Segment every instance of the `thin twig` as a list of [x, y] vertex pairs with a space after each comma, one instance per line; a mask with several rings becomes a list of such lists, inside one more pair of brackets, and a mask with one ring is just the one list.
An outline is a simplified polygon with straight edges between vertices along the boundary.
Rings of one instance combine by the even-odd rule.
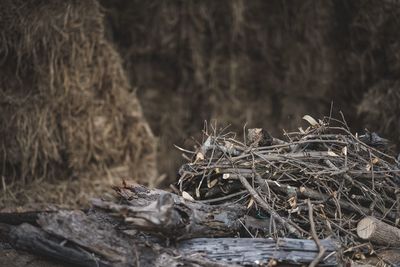
[[311, 204], [310, 199], [307, 199], [307, 201], [309, 212], [309, 218], [310, 224], [311, 234], [316, 244], [319, 251], [318, 255], [315, 258], [310, 264], [309, 267], [315, 267], [321, 260], [326, 250], [322, 245], [319, 239], [315, 229], [315, 225], [313, 217], [313, 208]]
[[302, 236], [299, 230], [294, 225], [290, 220], [282, 218], [276, 211], [272, 209], [270, 205], [260, 197], [258, 193], [255, 190], [249, 183], [246, 178], [240, 175], [239, 178], [243, 186], [248, 190], [250, 194], [253, 198], [258, 204], [259, 205], [274, 218], [278, 220], [278, 222], [284, 226], [288, 229], [290, 233], [291, 233], [297, 236], [295, 237], [301, 238]]
[[198, 202], [207, 203], [213, 203], [222, 201], [227, 200], [234, 197], [242, 195], [247, 192], [247, 190], [243, 190], [241, 191], [227, 195], [220, 197], [211, 199], [201, 200]]
[[[364, 215], [372, 215], [387, 222], [392, 225], [396, 226], [396, 214], [400, 214], [400, 197], [396, 197], [396, 177], [399, 172], [396, 159], [380, 150], [364, 143], [351, 133], [346, 122], [329, 117], [315, 125], [295, 132], [285, 132], [285, 141], [274, 138], [271, 146], [255, 147], [235, 139], [235, 133], [219, 133], [215, 126], [205, 131], [208, 141], [212, 140], [212, 153], [204, 154], [204, 160], [197, 160], [187, 164], [183, 170], [180, 182], [181, 189], [195, 195], [194, 190], [209, 190], [203, 180], [207, 177], [217, 179], [219, 187], [228, 189], [217, 192], [214, 199], [203, 200], [207, 203], [224, 202], [248, 203], [251, 196], [257, 205], [249, 207], [249, 214], [263, 215], [256, 212], [260, 209], [272, 216], [271, 224], [275, 222], [287, 226], [278, 232], [265, 234], [269, 236], [284, 236], [296, 229], [303, 237], [305, 232], [300, 226], [310, 224], [306, 209], [307, 203], [297, 203], [302, 199], [309, 199], [320, 204], [322, 215], [314, 218], [315, 229], [321, 239], [331, 235], [341, 240], [344, 248], [358, 245], [360, 241], [353, 233], [358, 220]], [[236, 150], [239, 154], [233, 155], [229, 150]], [[372, 161], [374, 166], [368, 168]]]

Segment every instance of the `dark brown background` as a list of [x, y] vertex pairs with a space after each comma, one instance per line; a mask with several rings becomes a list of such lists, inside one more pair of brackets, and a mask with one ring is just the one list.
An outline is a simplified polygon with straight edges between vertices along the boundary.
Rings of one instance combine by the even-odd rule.
[[240, 131], [245, 123], [249, 126], [265, 127], [275, 134], [280, 134], [283, 129], [296, 129], [303, 115], [308, 114], [317, 117], [329, 114], [331, 103], [334, 102], [334, 117], [340, 109], [355, 132], [367, 128], [395, 141], [399, 141], [400, 92], [396, 82], [399, 78], [400, 64], [400, 35], [399, 26], [400, 4], [395, 1], [280, 1], [276, 0], [169, 1], [116, 1], [102, 0], [106, 14], [110, 37], [116, 45], [123, 58], [125, 67], [133, 85], [137, 88], [145, 115], [160, 142], [159, 170], [173, 176], [179, 164], [179, 152], [173, 149], [173, 144], [190, 147], [190, 137], [199, 133], [205, 120], [216, 119], [222, 124], [232, 124], [232, 129]]

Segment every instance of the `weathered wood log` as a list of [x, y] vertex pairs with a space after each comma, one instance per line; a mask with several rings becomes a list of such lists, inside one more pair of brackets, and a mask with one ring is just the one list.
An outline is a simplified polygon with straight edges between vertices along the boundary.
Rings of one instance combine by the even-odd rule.
[[28, 223], [35, 224], [37, 219], [38, 219], [39, 214], [43, 212], [41, 211], [31, 211], [27, 212], [6, 212], [0, 213], [0, 223], [4, 223], [8, 224], [17, 225], [21, 224], [25, 222]]
[[128, 200], [126, 204], [118, 204], [97, 199], [92, 199], [92, 204], [97, 208], [110, 211], [117, 216], [124, 218], [126, 225], [130, 225], [132, 228], [161, 235], [167, 237], [178, 240], [199, 237], [211, 237], [234, 236], [242, 227], [245, 216], [245, 209], [243, 206], [234, 204], [226, 205], [210, 205], [195, 201], [188, 200], [175, 194], [160, 190], [150, 190], [140, 186], [121, 190], [121, 194]]
[[38, 228], [29, 224], [23, 224], [19, 226], [13, 226], [1, 227], [0, 232], [4, 235], [9, 235], [8, 239], [14, 248], [24, 250], [39, 255], [58, 260], [78, 266], [92, 267], [96, 266], [105, 267], [111, 266], [120, 267], [143, 266], [155, 266], [164, 267], [187, 266], [200, 267], [198, 266], [219, 267], [228, 267], [226, 263], [208, 259], [200, 255], [193, 257], [179, 254], [179, 251], [169, 248], [164, 248], [148, 240], [142, 238], [129, 236], [120, 231], [116, 231], [113, 226], [105, 221], [99, 221], [95, 218], [80, 211], [62, 211], [50, 214], [44, 214], [40, 216], [38, 222], [44, 229]]
[[[93, 229], [89, 230], [84, 224], [82, 230], [76, 229], [77, 233], [70, 233], [69, 221], [63, 221], [67, 213], [58, 216], [53, 216], [48, 220], [52, 226], [47, 229], [58, 226], [57, 230], [53, 229], [49, 232], [54, 232], [58, 234], [51, 234], [28, 224], [23, 224], [19, 226], [12, 226], [11, 237], [15, 248], [25, 250], [33, 253], [79, 266], [134, 266], [139, 264], [143, 266], [225, 266], [246, 265], [254, 266], [274, 260], [280, 263], [298, 265], [310, 263], [319, 252], [313, 240], [283, 239], [278, 240], [257, 238], [201, 238], [181, 241], [177, 243], [176, 248], [166, 249], [157, 244], [153, 246], [137, 239], [123, 237], [114, 237], [115, 243], [104, 244], [106, 233], [96, 225], [90, 224]], [[339, 248], [333, 240], [321, 240], [323, 245], [327, 250], [320, 265], [327, 266], [336, 266], [338, 262], [336, 253]], [[72, 214], [71, 219], [78, 219], [75, 225], [88, 222], [81, 218], [79, 214]], [[134, 244], [128, 252], [120, 248], [120, 242], [127, 242], [126, 246]], [[127, 253], [130, 253], [130, 261], [123, 261]], [[111, 245], [116, 245], [112, 253], [109, 253]], [[93, 245], [87, 244], [88, 240], [92, 241]], [[115, 235], [112, 231], [109, 235]], [[118, 253], [122, 253], [117, 258]]]
[[374, 243], [387, 246], [400, 247], [400, 229], [396, 227], [390, 225], [384, 222], [379, 220], [374, 217], [368, 216], [363, 219], [358, 223], [357, 228], [357, 233], [359, 237], [365, 240], [368, 240]]
[[95, 198], [92, 202], [95, 207], [111, 211], [125, 218], [125, 222], [133, 228], [136, 229], [157, 234], [177, 240], [203, 236], [205, 237], [218, 236], [234, 236], [242, 227], [239, 220], [244, 217], [244, 210], [235, 205], [231, 206], [213, 206], [186, 201], [174, 202], [170, 194], [165, 194], [148, 206], [140, 207], [116, 204], [112, 202], [106, 202]]
[[[178, 249], [185, 254], [192, 253], [201, 253], [214, 260], [235, 264], [247, 265], [266, 264], [272, 259], [280, 263], [293, 264], [297, 265], [308, 264], [313, 261], [319, 252], [314, 240], [294, 239], [286, 238], [277, 240], [260, 238], [197, 238], [178, 242]], [[332, 239], [320, 240], [326, 251], [320, 264], [326, 266], [337, 266], [338, 262], [338, 258], [336, 253], [340, 248]]]
[[47, 258], [39, 255], [35, 255], [31, 253], [24, 251], [15, 249], [9, 245], [5, 247], [0, 240], [0, 266], [5, 267], [75, 267], [76, 265], [66, 263]]
[[10, 233], [10, 239], [14, 248], [24, 250], [39, 255], [52, 258], [60, 261], [73, 264], [77, 266], [92, 267], [109, 267], [113, 266], [112, 264], [100, 259], [93, 254], [83, 250], [78, 250], [72, 247], [68, 247], [60, 244], [62, 240], [51, 238], [51, 236], [42, 230], [29, 224], [24, 224], [17, 227], [13, 227]]
[[135, 244], [128, 239], [123, 237], [120, 232], [116, 231], [111, 224], [104, 223], [100, 224], [82, 212], [80, 211], [58, 211], [60, 212], [44, 215], [40, 215], [38, 221], [43, 230], [50, 234], [64, 238], [77, 244], [83, 248], [102, 257], [110, 262], [126, 263], [136, 261], [132, 256], [131, 250], [135, 247]]
[[[153, 233], [157, 233], [169, 238], [180, 239], [199, 237], [224, 236], [233, 236], [243, 229], [243, 224], [248, 228], [268, 232], [270, 227], [268, 218], [262, 220], [258, 220], [245, 215], [245, 208], [240, 205], [210, 205], [196, 201], [191, 201], [177, 195], [161, 190], [155, 189], [151, 189], [141, 186], [135, 186], [127, 188], [118, 188], [118, 191], [123, 199], [125, 204], [118, 204], [97, 199], [93, 199], [94, 206], [103, 210], [114, 212], [116, 216], [112, 217], [103, 213], [108, 221], [117, 224], [124, 220], [126, 221], [125, 226]], [[42, 218], [50, 218], [52, 213], [59, 217], [59, 212], [52, 211], [48, 212], [37, 211], [39, 212], [20, 213], [0, 213], [0, 222], [4, 222], [12, 224], [19, 224], [25, 222], [36, 225], [37, 220], [41, 214], [47, 214]]]
[[9, 234], [13, 226], [6, 224], [0, 222], [0, 244], [4, 243], [9, 242]]

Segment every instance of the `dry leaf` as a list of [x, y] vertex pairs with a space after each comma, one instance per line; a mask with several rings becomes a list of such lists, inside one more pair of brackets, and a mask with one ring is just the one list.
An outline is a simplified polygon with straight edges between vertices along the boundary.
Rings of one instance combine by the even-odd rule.
[[278, 263], [277, 262], [275, 259], [270, 259], [267, 265], [267, 267], [272, 267], [277, 266]]
[[182, 192], [182, 197], [187, 200], [192, 201], [194, 201], [194, 199], [190, 194], [185, 191]]
[[374, 158], [372, 161], [373, 164], [377, 164], [379, 161], [379, 159], [378, 158]]
[[247, 207], [247, 209], [249, 209], [253, 206], [254, 202], [253, 198], [251, 198]]
[[334, 152], [330, 150], [327, 152], [328, 155], [334, 157], [338, 157], [338, 155]]
[[317, 121], [312, 117], [308, 115], [304, 115], [302, 119], [306, 120], [309, 124], [313, 126], [317, 126], [319, 125]]
[[342, 154], [346, 156], [347, 154], [347, 146], [346, 146], [342, 148]]
[[297, 199], [296, 197], [292, 197], [288, 199], [289, 204], [291, 207], [293, 209], [297, 207]]
[[366, 166], [366, 170], [369, 171], [370, 171], [372, 167], [371, 164], [367, 164]]
[[299, 190], [302, 194], [303, 193], [306, 191], [306, 188], [302, 186], [302, 187], [299, 188]]
[[367, 188], [363, 186], [360, 187], [365, 191], [368, 192], [371, 191]]
[[366, 258], [366, 257], [363, 253], [359, 252], [356, 252], [354, 255], [355, 258], [359, 260], [365, 260]]
[[203, 153], [202, 152], [198, 152], [196, 155], [195, 161], [197, 162], [198, 161], [203, 161], [205, 158]]
[[235, 147], [233, 143], [228, 141], [224, 141], [225, 146], [224, 144], [224, 146], [228, 149], [234, 149]]
[[208, 188], [212, 188], [218, 183], [218, 179], [213, 179], [215, 180], [208, 180], [207, 183]]
[[296, 207], [296, 208], [288, 210], [289, 213], [299, 213], [300, 210], [299, 207]]

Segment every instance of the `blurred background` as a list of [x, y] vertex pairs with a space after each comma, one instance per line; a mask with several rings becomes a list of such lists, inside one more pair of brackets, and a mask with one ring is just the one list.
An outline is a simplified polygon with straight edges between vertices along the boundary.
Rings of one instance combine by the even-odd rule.
[[335, 114], [341, 109], [353, 130], [367, 129], [378, 131], [395, 142], [399, 141], [400, 89], [396, 83], [400, 73], [400, 38], [399, 25], [400, 5], [398, 1], [289, 1], [275, 0], [169, 1], [114, 1], [101, 0], [105, 10], [110, 36], [122, 56], [124, 65], [132, 84], [136, 88], [145, 116], [159, 140], [159, 170], [172, 177], [179, 164], [179, 151], [172, 149], [172, 143], [185, 146], [191, 137], [199, 133], [205, 120], [215, 119], [224, 124], [231, 124], [234, 130], [241, 132], [244, 124], [250, 127], [264, 127], [276, 135], [281, 134], [283, 129], [296, 129], [300, 124], [301, 117], [306, 114], [318, 117], [328, 115], [333, 101]]
[[[318, 119], [329, 114], [333, 102], [333, 116], [338, 117], [341, 110], [353, 131], [376, 131], [396, 144], [400, 143], [400, 30], [400, 2], [393, 0], [378, 1], [358, 0], [351, 1], [237, 0], [170, 1], [140, 0], [40, 1], [4, 0], [0, 11], [1, 39], [0, 51], [1, 131], [1, 149], [3, 204], [52, 201], [64, 203], [87, 199], [88, 191], [128, 178], [155, 186], [168, 184], [176, 180], [176, 173], [183, 160], [180, 153], [173, 145], [190, 148], [195, 144], [193, 139], [200, 139], [204, 121], [216, 120], [221, 125], [231, 125], [231, 130], [241, 133], [244, 125], [268, 129], [274, 135], [298, 128], [305, 113]], [[43, 190], [55, 192], [50, 199], [36, 197]], [[107, 183], [99, 182], [100, 173], [105, 174]], [[33, 189], [26, 189], [36, 181], [42, 181]], [[49, 187], [43, 186], [43, 182], [52, 183]], [[66, 192], [73, 192], [72, 201]]]

